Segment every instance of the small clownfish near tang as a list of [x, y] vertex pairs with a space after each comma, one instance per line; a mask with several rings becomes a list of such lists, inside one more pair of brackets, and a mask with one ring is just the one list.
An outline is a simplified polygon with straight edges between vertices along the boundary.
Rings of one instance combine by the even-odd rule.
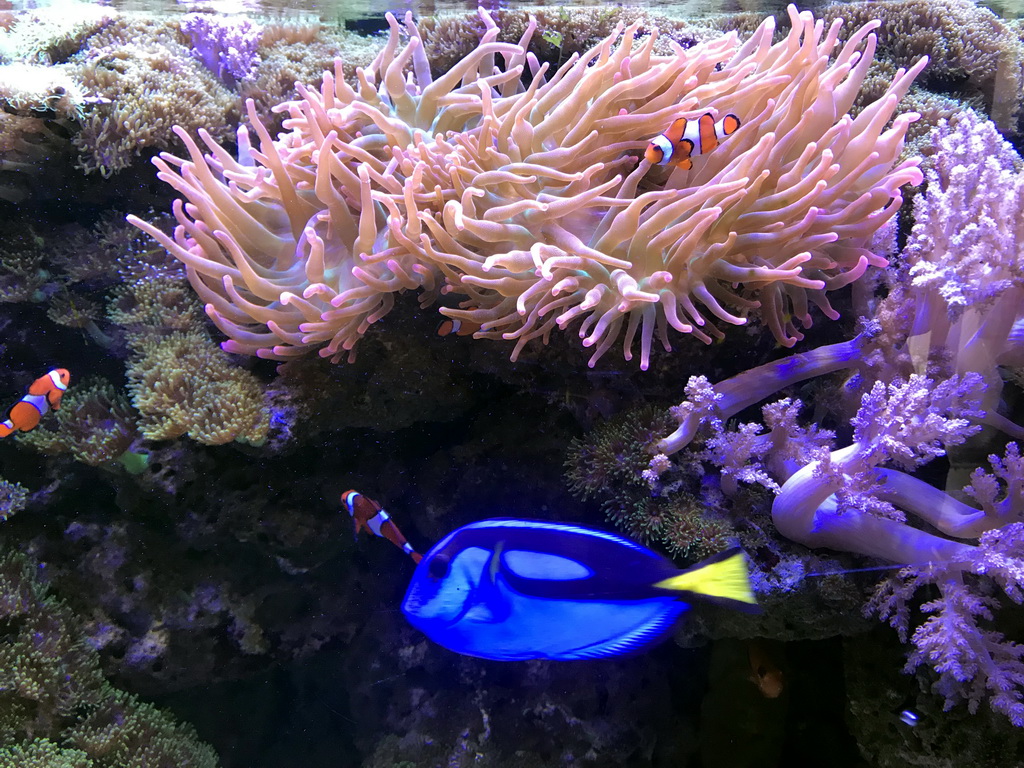
[[354, 521], [355, 533], [365, 530], [375, 535], [386, 539], [405, 552], [418, 564], [423, 557], [413, 549], [388, 514], [379, 503], [354, 490], [350, 490], [341, 495], [341, 499]]
[[666, 131], [653, 139], [648, 146], [644, 156], [651, 164], [677, 166], [687, 170], [692, 168], [692, 156], [709, 153], [740, 127], [740, 121], [735, 115], [727, 114], [717, 122], [709, 112], [694, 120], [681, 117], [675, 120]]
[[401, 608], [410, 623], [440, 645], [462, 654], [500, 661], [594, 659], [639, 651], [669, 635], [676, 622], [696, 600], [716, 602], [747, 611], [758, 611], [749, 580], [746, 555], [736, 547], [682, 571], [665, 557], [623, 536], [577, 525], [518, 519], [490, 519], [462, 526], [435, 545], [416, 567]]
[[59, 410], [62, 397], [68, 386], [70, 375], [68, 369], [58, 368], [35, 380], [30, 386], [26, 395], [11, 407], [6, 420], [0, 423], [0, 439], [18, 431], [27, 432], [36, 427], [42, 418], [50, 409]]

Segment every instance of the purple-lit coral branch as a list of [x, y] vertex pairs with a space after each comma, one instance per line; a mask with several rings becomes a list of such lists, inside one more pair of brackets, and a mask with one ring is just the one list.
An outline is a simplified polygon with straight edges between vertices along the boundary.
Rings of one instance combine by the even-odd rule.
[[222, 82], [230, 86], [249, 77], [260, 63], [259, 49], [262, 39], [263, 27], [246, 18], [231, 18], [199, 13], [186, 16], [181, 23], [181, 29], [191, 43], [193, 54]]
[[[657, 451], [645, 476], [657, 493], [661, 475], [671, 469], [670, 454], [701, 438], [690, 456], [719, 467], [723, 492], [734, 493], [741, 482], [757, 483], [777, 492], [772, 509], [773, 523], [783, 536], [807, 545], [869, 555], [913, 566], [885, 583], [867, 607], [909, 636], [911, 598], [919, 587], [933, 584], [940, 596], [922, 605], [926, 618], [913, 634], [909, 670], [926, 663], [939, 674], [934, 686], [950, 706], [965, 700], [973, 711], [983, 698], [1018, 726], [1024, 726], [1024, 651], [990, 626], [998, 602], [991, 596], [996, 588], [1018, 603], [1024, 589], [1024, 466], [1017, 443], [1008, 443], [1002, 456], [989, 456], [990, 470], [976, 469], [963, 493], [978, 502], [976, 507], [908, 473], [970, 437], [985, 422], [1018, 439], [1024, 430], [1000, 412], [1003, 381], [999, 366], [1020, 364], [1024, 297], [1024, 182], [1019, 159], [988, 123], [966, 112], [955, 126], [944, 126], [933, 134], [933, 155], [926, 170], [927, 190], [915, 204], [915, 225], [887, 295], [856, 340], [769, 363], [712, 386], [704, 377], [692, 377], [686, 389], [687, 400], [672, 410], [680, 429], [651, 447]], [[728, 430], [726, 420], [780, 389], [814, 376], [845, 369], [852, 370], [843, 393], [862, 392], [858, 412], [851, 416], [852, 442], [837, 448], [832, 434], [797, 422], [798, 404], [788, 399], [764, 406], [764, 425], [750, 422]], [[904, 522], [908, 513], [929, 525], [925, 529]]]
[[863, 360], [865, 337], [860, 336], [850, 341], [825, 346], [797, 354], [753, 368], [713, 386], [703, 377], [692, 378], [686, 388], [687, 400], [672, 409], [672, 413], [679, 423], [679, 427], [671, 434], [654, 445], [657, 454], [672, 454], [682, 449], [692, 441], [703, 422], [711, 418], [726, 420], [743, 410], [764, 400], [782, 389], [808, 379], [846, 369], [854, 369], [864, 365]]
[[[864, 397], [858, 414], [853, 418], [854, 440], [851, 445], [832, 451], [800, 468], [784, 481], [771, 509], [775, 526], [785, 537], [812, 547], [825, 547], [879, 557], [898, 563], [915, 563], [957, 560], [964, 545], [909, 526], [901, 522], [905, 490], [917, 490], [897, 481], [886, 485], [884, 501], [876, 491], [885, 480], [896, 480], [896, 474], [878, 475], [875, 469], [884, 463], [893, 463], [909, 469], [943, 454], [946, 447], [960, 443], [978, 430], [968, 420], [980, 416], [977, 406], [983, 386], [979, 376], [975, 374], [937, 384], [923, 377], [913, 376], [907, 381], [886, 385], [879, 382]], [[931, 523], [939, 523], [950, 511], [929, 510], [913, 505]]]

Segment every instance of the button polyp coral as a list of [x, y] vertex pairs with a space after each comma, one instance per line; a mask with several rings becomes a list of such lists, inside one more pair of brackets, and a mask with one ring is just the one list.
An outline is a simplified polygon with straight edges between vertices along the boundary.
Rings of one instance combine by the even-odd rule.
[[[432, 79], [419, 33], [407, 17], [405, 46], [392, 17], [389, 43], [353, 88], [328, 72], [319, 91], [301, 88], [301, 99], [284, 104], [286, 132], [274, 141], [250, 108], [260, 150], [241, 132], [238, 160], [201, 132], [208, 155], [181, 131], [191, 159], [159, 158], [160, 175], [189, 201], [174, 205], [179, 225], [172, 237], [132, 217], [183, 262], [212, 319], [229, 338], [225, 349], [281, 360], [315, 349], [337, 361], [392, 306], [394, 292], [419, 289], [424, 307], [442, 291], [459, 297], [459, 306], [441, 312], [479, 327], [476, 336], [514, 340], [513, 360], [531, 339], [547, 340], [554, 328], [576, 327], [594, 363], [621, 337], [627, 360], [639, 338], [641, 368], [648, 367], [654, 338], [670, 350], [669, 328], [707, 342], [723, 335], [719, 325], [741, 325], [758, 316], [782, 345], [793, 346], [812, 322], [811, 305], [836, 318], [826, 294], [887, 263], [868, 248], [869, 239], [900, 209], [902, 185], [921, 182], [916, 160], [897, 163], [913, 113], [893, 117], [898, 102], [926, 62], [898, 72], [884, 94], [853, 117], [848, 115], [874, 56], [876, 23], [868, 23], [839, 45], [840, 21], [828, 26], [790, 6], [791, 32], [773, 46], [774, 20], [769, 17], [745, 43], [734, 33], [685, 49], [674, 43], [661, 55], [657, 30], [643, 37], [637, 24], [615, 33], [551, 73], [526, 51], [537, 26], [532, 21], [518, 44], [497, 43], [498, 29], [485, 11], [481, 45], [436, 80]], [[743, 125], [716, 148], [694, 158], [692, 170], [653, 167], [638, 156], [675, 118], [697, 116], [735, 114]]]

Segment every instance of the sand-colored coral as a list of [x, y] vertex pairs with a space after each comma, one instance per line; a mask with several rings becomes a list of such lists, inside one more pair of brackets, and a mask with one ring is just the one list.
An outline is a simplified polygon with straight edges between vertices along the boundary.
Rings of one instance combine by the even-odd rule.
[[854, 27], [878, 18], [883, 22], [878, 32], [880, 55], [899, 66], [907, 67], [924, 55], [930, 59], [925, 82], [949, 86], [959, 85], [963, 90], [962, 98], [969, 99], [975, 95], [983, 96], [993, 120], [1005, 134], [1016, 133], [1016, 120], [1024, 90], [1024, 46], [1012, 24], [999, 18], [989, 9], [969, 0], [883, 0], [837, 4], [821, 9], [822, 17], [829, 20], [843, 18]]
[[236, 440], [259, 445], [265, 440], [269, 426], [269, 413], [264, 403], [262, 387], [253, 374], [232, 364], [228, 357], [203, 332], [176, 332], [166, 336], [152, 336], [138, 343], [128, 368], [129, 388], [134, 406], [141, 413], [140, 430], [146, 438], [154, 440], [172, 439], [186, 434], [201, 443], [216, 445]]
[[272, 109], [279, 104], [297, 98], [296, 83], [319, 86], [325, 71], [331, 71], [336, 58], [341, 57], [346, 80], [354, 81], [356, 68], [369, 66], [381, 48], [380, 39], [333, 31], [319, 25], [302, 26], [271, 24], [264, 29], [260, 53], [260, 61], [252, 75], [238, 84], [238, 91], [242, 99], [253, 99], [257, 113], [273, 134], [279, 129], [284, 116]]
[[236, 96], [197, 60], [172, 28], [159, 28], [154, 22], [128, 21], [119, 19], [89, 39], [87, 48], [74, 57], [75, 73], [85, 90], [106, 101], [95, 106], [84, 118], [74, 141], [81, 153], [80, 166], [87, 172], [97, 171], [109, 175], [123, 169], [145, 148], [168, 148], [173, 142], [172, 126], [179, 125], [195, 130], [202, 127], [219, 137], [226, 138], [238, 117]]
[[153, 331], [200, 331], [205, 324], [202, 308], [184, 279], [167, 276], [158, 276], [128, 281], [115, 287], [108, 304], [107, 315], [110, 320], [128, 331], [131, 335], [146, 334]]
[[78, 50], [87, 39], [119, 16], [117, 11], [109, 7], [83, 3], [74, 3], [39, 8], [18, 15], [9, 29], [0, 34], [0, 57], [11, 59], [45, 63], [55, 63], [63, 61]]
[[54, 67], [17, 62], [0, 66], [0, 101], [7, 112], [23, 116], [57, 118], [80, 118], [85, 96], [83, 90], [65, 69]]

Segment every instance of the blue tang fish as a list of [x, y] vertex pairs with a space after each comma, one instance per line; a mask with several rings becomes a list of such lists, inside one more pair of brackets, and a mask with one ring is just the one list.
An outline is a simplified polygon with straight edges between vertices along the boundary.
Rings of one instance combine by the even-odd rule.
[[738, 548], [726, 551], [682, 572], [668, 559], [635, 542], [612, 533], [571, 524], [517, 519], [492, 519], [472, 523], [454, 531], [434, 546], [417, 566], [401, 606], [409, 622], [438, 644], [461, 654], [502, 661], [537, 659], [570, 660], [599, 658], [638, 651], [663, 638], [695, 599], [708, 600], [747, 610], [756, 610], [756, 602], [750, 586], [745, 555]]

